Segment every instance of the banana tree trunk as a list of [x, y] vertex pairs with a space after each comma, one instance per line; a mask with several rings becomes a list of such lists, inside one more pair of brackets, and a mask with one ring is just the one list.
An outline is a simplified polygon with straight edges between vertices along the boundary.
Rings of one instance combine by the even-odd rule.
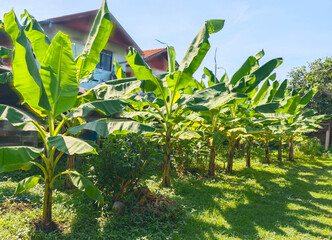
[[216, 150], [215, 146], [212, 145], [212, 141], [211, 140], [210, 153], [210, 158], [209, 167], [208, 176], [212, 178], [216, 177], [215, 176], [215, 164]]
[[289, 142], [289, 161], [294, 161], [294, 141], [293, 137], [290, 137]]
[[43, 212], [42, 223], [43, 221], [44, 226], [48, 226], [52, 221], [52, 189], [50, 186], [50, 178], [46, 179], [45, 190], [44, 195]]
[[267, 137], [265, 140], [265, 163], [270, 164], [270, 156], [269, 145], [269, 141]]
[[250, 136], [247, 141], [246, 161], [246, 168], [250, 168], [251, 162], [251, 149], [252, 139]]
[[[75, 155], [68, 155], [67, 160], [67, 164], [66, 168], [67, 170], [70, 169], [74, 169], [75, 167]], [[74, 189], [74, 186], [69, 178], [68, 174], [66, 174], [65, 187], [68, 189]]]
[[242, 150], [242, 146], [239, 140], [238, 142], [238, 152], [241, 157], [245, 156], [244, 155], [244, 154]]
[[234, 157], [235, 145], [235, 138], [232, 137], [230, 143], [228, 158], [228, 160], [226, 170], [227, 173], [232, 173], [233, 161]]
[[282, 162], [282, 139], [280, 136], [279, 141], [278, 154], [278, 158], [279, 162]]
[[171, 165], [171, 140], [170, 142], [171, 137], [170, 136], [166, 136], [165, 141], [165, 153], [163, 166], [162, 177], [162, 184], [161, 182], [162, 187], [171, 187], [170, 171]]

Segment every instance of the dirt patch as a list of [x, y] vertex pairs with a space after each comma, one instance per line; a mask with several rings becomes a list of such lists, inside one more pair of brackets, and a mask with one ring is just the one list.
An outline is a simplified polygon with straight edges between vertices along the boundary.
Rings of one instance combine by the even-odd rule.
[[176, 218], [176, 214], [178, 210], [178, 203], [170, 199], [165, 196], [160, 194], [156, 194], [150, 191], [149, 187], [144, 187], [140, 189], [140, 192], [138, 197], [139, 201], [136, 204], [132, 209], [132, 214], [137, 215], [144, 216], [153, 215], [154, 218], [158, 218], [160, 220], [167, 220], [174, 219]]
[[36, 219], [32, 221], [32, 224], [34, 232], [42, 231], [42, 232], [46, 233], [57, 232], [61, 233], [64, 231], [65, 225], [65, 224], [60, 223], [52, 221], [52, 222], [46, 225], [43, 223], [42, 219]]
[[32, 207], [30, 201], [29, 201], [25, 199], [12, 199], [12, 200], [0, 202], [0, 210], [6, 212], [12, 211], [13, 212], [20, 211], [24, 211], [24, 210]]

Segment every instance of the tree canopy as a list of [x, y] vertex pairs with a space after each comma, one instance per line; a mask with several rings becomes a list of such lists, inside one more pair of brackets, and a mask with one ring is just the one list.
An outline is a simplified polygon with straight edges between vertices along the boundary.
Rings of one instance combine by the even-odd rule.
[[308, 66], [303, 66], [295, 68], [291, 70], [288, 75], [290, 80], [289, 88], [293, 89], [303, 89], [302, 95], [303, 94], [313, 88], [317, 88], [318, 92], [312, 100], [307, 107], [316, 110], [320, 114], [332, 114], [332, 108], [330, 107], [332, 103], [332, 57], [327, 57], [324, 59], [318, 59], [312, 62], [308, 63]]

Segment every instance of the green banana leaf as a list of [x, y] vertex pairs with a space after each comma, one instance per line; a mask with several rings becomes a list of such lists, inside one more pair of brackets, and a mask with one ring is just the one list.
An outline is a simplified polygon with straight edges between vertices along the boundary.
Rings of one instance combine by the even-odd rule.
[[12, 72], [7, 72], [0, 74], [0, 84], [5, 84], [13, 81], [12, 80], [13, 75], [12, 77]]
[[200, 103], [189, 105], [188, 108], [189, 109], [196, 112], [208, 111], [214, 109], [224, 106], [230, 102], [237, 99], [241, 99], [246, 97], [246, 95], [245, 94], [231, 93], [223, 93], [218, 96], [205, 101], [200, 102]]
[[107, 0], [103, 0], [102, 4], [95, 18], [89, 34], [89, 35], [82, 53], [76, 60], [76, 71], [77, 69], [76, 75], [77, 79], [85, 78], [93, 71], [100, 60], [100, 54], [103, 49], [107, 43], [113, 28], [113, 23], [111, 22], [110, 15], [106, 1]]
[[121, 112], [125, 107], [129, 105], [129, 103], [118, 99], [113, 99], [115, 100], [104, 100], [89, 102], [81, 105], [67, 114], [67, 117], [84, 117], [95, 111], [96, 111], [103, 114], [107, 116], [117, 113]]
[[[271, 102], [274, 98], [274, 97], [277, 92], [279, 88], [279, 82], [275, 80], [274, 80], [272, 85], [269, 89], [267, 94], [266, 94], [262, 100], [262, 104], [263, 103]], [[276, 76], [275, 72], [273, 75]]]
[[286, 93], [287, 87], [287, 83], [288, 83], [287, 79], [283, 81], [280, 85], [277, 91], [272, 100], [273, 101], [279, 101], [284, 98]]
[[225, 20], [221, 20], [210, 20], [206, 21], [204, 25], [200, 30], [188, 48], [185, 54], [179, 67], [178, 72], [182, 72], [178, 76], [174, 78], [175, 83], [173, 84], [175, 90], [179, 90], [187, 88], [190, 83], [194, 80], [192, 76], [196, 72], [207, 53], [210, 48], [210, 44], [208, 40], [211, 34], [215, 33], [219, 31], [223, 28]]
[[[257, 93], [256, 95], [259, 94], [261, 94], [258, 99], [253, 99], [257, 101], [255, 101], [252, 106], [261, 105], [261, 104], [265, 104], [272, 101], [273, 98], [277, 91], [279, 84], [279, 82], [275, 80], [276, 73], [275, 75], [275, 73], [268, 78], [260, 88]], [[272, 85], [270, 85], [270, 80], [273, 80]], [[266, 86], [265, 83], [268, 82], [268, 83]], [[267, 87], [264, 89], [262, 88]]]
[[195, 138], [201, 138], [202, 136], [198, 133], [195, 131], [189, 130], [191, 131], [183, 131], [179, 132], [178, 136], [177, 136], [179, 139], [188, 140]]
[[58, 135], [59, 136], [50, 137], [49, 136], [47, 140], [50, 145], [56, 148], [56, 149], [69, 155], [79, 154], [88, 153], [97, 154], [96, 150], [90, 145], [84, 141], [74, 137], [70, 136], [66, 136]]
[[[283, 113], [264, 113], [262, 114], [265, 118], [269, 119], [273, 119], [284, 120], [289, 118], [293, 116], [291, 114]], [[264, 118], [258, 118], [260, 119], [256, 119], [259, 120]]]
[[38, 148], [23, 146], [13, 146], [15, 147], [9, 146], [11, 147], [0, 147], [0, 172], [7, 172], [16, 170], [21, 169], [25, 169], [32, 165], [31, 161], [39, 157], [43, 150]]
[[154, 132], [155, 130], [154, 128], [134, 121], [111, 121], [99, 120], [101, 121], [97, 121], [91, 122], [70, 128], [68, 130], [70, 133], [75, 135], [84, 129], [87, 130], [95, 131], [98, 135], [105, 137], [111, 134], [125, 134], [133, 132], [133, 133], [146, 134]]
[[13, 52], [12, 49], [7, 48], [2, 46], [0, 46], [0, 58], [8, 58], [12, 57]]
[[104, 200], [104, 199], [101, 193], [96, 186], [95, 186], [85, 177], [81, 174], [74, 170], [69, 169], [68, 171], [67, 169], [67, 173], [71, 181], [75, 187], [84, 192], [85, 192], [86, 195], [92, 199], [96, 200], [101, 204], [103, 204]]
[[41, 175], [37, 175], [35, 176], [31, 176], [24, 179], [19, 182], [16, 188], [15, 193], [15, 194], [19, 194], [32, 188], [37, 185], [40, 179], [41, 179]]
[[0, 120], [6, 120], [10, 122], [13, 126], [22, 127], [28, 123], [29, 122], [34, 121], [34, 119], [24, 112], [20, 110], [13, 107], [1, 104], [0, 105]]
[[275, 112], [279, 109], [280, 105], [279, 102], [272, 102], [270, 103], [269, 103], [258, 105], [252, 108], [255, 112], [260, 113], [271, 113]]
[[297, 94], [293, 96], [287, 96], [284, 100], [280, 101], [281, 108], [277, 110], [279, 111], [278, 112], [291, 114], [295, 114], [298, 106], [301, 100], [301, 97]]
[[133, 70], [137, 79], [141, 80], [145, 80], [144, 86], [143, 89], [144, 91], [149, 92], [153, 91], [156, 96], [157, 97], [161, 99], [166, 99], [168, 95], [168, 90], [160, 79], [154, 76], [153, 77], [152, 71], [141, 57], [139, 53], [132, 47], [131, 48], [130, 46], [128, 55], [126, 57], [128, 63]]
[[270, 82], [268, 78], [262, 85], [257, 92], [253, 99], [252, 106], [254, 106], [258, 105], [268, 90], [270, 86]]
[[208, 75], [209, 80], [208, 81], [208, 86], [210, 87], [218, 83], [218, 80], [215, 75], [212, 71], [205, 67], [203, 70], [204, 73], [207, 77]]
[[23, 29], [15, 15], [13, 10], [4, 15], [4, 21], [5, 31], [10, 35], [14, 45], [14, 49], [15, 53], [12, 61], [13, 77], [13, 84], [14, 86], [22, 96], [24, 102], [33, 108], [40, 111], [46, 110], [50, 111], [51, 109], [46, 92], [43, 85], [41, 78], [38, 72], [38, 68], [31, 49], [30, 44], [25, 34]]
[[301, 99], [299, 103], [298, 108], [303, 108], [312, 100], [316, 93], [317, 93], [318, 89], [312, 89], [306, 93]]
[[114, 61], [113, 63], [115, 67], [115, 72], [117, 79], [121, 79], [126, 78], [126, 75], [121, 66], [118, 62]]
[[148, 106], [149, 104], [150, 103], [146, 100], [146, 96], [142, 96], [134, 94], [135, 95], [132, 95], [127, 98], [126, 97], [126, 101], [130, 103], [130, 106], [134, 109], [138, 111], [143, 111], [145, 106]]
[[247, 75], [258, 69], [259, 65], [258, 60], [264, 56], [265, 55], [264, 50], [262, 50], [255, 55], [257, 56], [250, 56], [236, 72], [229, 81], [230, 84], [234, 86], [236, 85], [238, 81], [239, 81]]
[[188, 76], [192, 76], [196, 71], [210, 48], [210, 44], [208, 40], [210, 35], [219, 31], [224, 27], [224, 20], [208, 20], [201, 29], [193, 40], [186, 52], [179, 67], [179, 71], [183, 73]]
[[203, 90], [197, 91], [192, 95], [192, 97], [196, 103], [197, 103], [210, 99], [212, 99], [221, 94], [227, 91], [226, 86], [224, 82], [220, 82], [222, 83], [219, 83], [204, 89]]
[[235, 73], [232, 77], [229, 84], [236, 85], [237, 82], [245, 76], [249, 74], [252, 68], [255, 64], [256, 62], [256, 58], [252, 56], [250, 56], [239, 69]]
[[168, 72], [171, 73], [175, 72], [176, 62], [176, 55], [175, 50], [173, 46], [169, 46], [167, 47], [168, 63]]
[[140, 111], [126, 112], [126, 111], [121, 114], [122, 119], [123, 118], [134, 119], [137, 117], [140, 117], [146, 120], [148, 120], [157, 119], [162, 120], [161, 116], [160, 115], [153, 112], [144, 111]]
[[[12, 49], [7, 48], [2, 46], [0, 46], [0, 61], [0, 65], [3, 65], [3, 62], [1, 60], [3, 58], [11, 58], [13, 53]], [[2, 26], [0, 22], [0, 28], [1, 30], [1, 26]], [[0, 82], [2, 85], [2, 81], [1, 83], [2, 79]]]
[[27, 25], [25, 29], [25, 33], [31, 43], [32, 48], [35, 55], [39, 63], [42, 63], [45, 56], [46, 56], [46, 52], [51, 42], [50, 41], [48, 37], [46, 36], [44, 31], [36, 19], [25, 10], [24, 14], [21, 15], [21, 18], [26, 17], [30, 21], [28, 25]]
[[214, 131], [212, 138], [212, 142], [213, 146], [217, 147], [221, 146], [226, 139], [226, 138], [220, 131], [216, 131], [215, 133]]
[[75, 71], [76, 73], [75, 64], [73, 58], [71, 43], [67, 35], [59, 31], [51, 43], [41, 64], [40, 73], [48, 98], [52, 111], [53, 115], [56, 116], [71, 109], [75, 104], [77, 97], [79, 89], [78, 84], [75, 77]]
[[143, 81], [138, 80], [135, 78], [125, 78], [127, 79], [115, 80], [111, 80], [98, 85], [94, 87], [94, 91], [95, 91], [99, 99], [104, 99], [104, 100], [108, 99], [117, 98], [126, 98], [126, 96], [132, 93], [134, 93], [140, 90], [144, 83]]
[[93, 101], [97, 101], [98, 99], [95, 91], [93, 90], [95, 89], [91, 89], [86, 92], [82, 94], [77, 96], [77, 99], [75, 104], [73, 108], [76, 108], [81, 105], [85, 103], [91, 102]]
[[268, 77], [272, 72], [276, 68], [282, 63], [282, 58], [275, 58], [277, 59], [273, 59], [266, 63], [251, 74], [254, 76], [255, 76], [255, 80], [246, 91], [246, 93], [248, 93], [255, 89], [259, 84], [262, 81]]

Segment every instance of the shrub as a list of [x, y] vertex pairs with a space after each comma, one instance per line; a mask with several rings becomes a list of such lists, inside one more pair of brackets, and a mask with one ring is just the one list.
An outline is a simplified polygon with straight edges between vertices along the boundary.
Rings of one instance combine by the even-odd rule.
[[137, 187], [141, 178], [146, 165], [158, 158], [159, 152], [157, 145], [147, 138], [137, 134], [129, 134], [125, 136], [121, 135], [109, 135], [106, 139], [101, 141], [101, 146], [97, 148], [98, 155], [88, 156], [88, 161], [85, 167], [88, 174], [92, 181], [103, 191], [105, 195], [114, 198], [113, 200], [125, 198], [130, 193]]
[[324, 148], [321, 144], [319, 139], [315, 137], [313, 138], [305, 138], [297, 144], [300, 151], [307, 155], [316, 156], [321, 156], [324, 150]]
[[200, 139], [192, 139], [188, 140], [179, 140], [174, 142], [173, 149], [174, 147], [173, 154], [177, 171], [179, 174], [183, 174], [188, 171], [192, 172], [194, 170], [198, 170], [202, 174], [205, 172], [208, 164], [209, 150], [207, 141], [203, 141]]

